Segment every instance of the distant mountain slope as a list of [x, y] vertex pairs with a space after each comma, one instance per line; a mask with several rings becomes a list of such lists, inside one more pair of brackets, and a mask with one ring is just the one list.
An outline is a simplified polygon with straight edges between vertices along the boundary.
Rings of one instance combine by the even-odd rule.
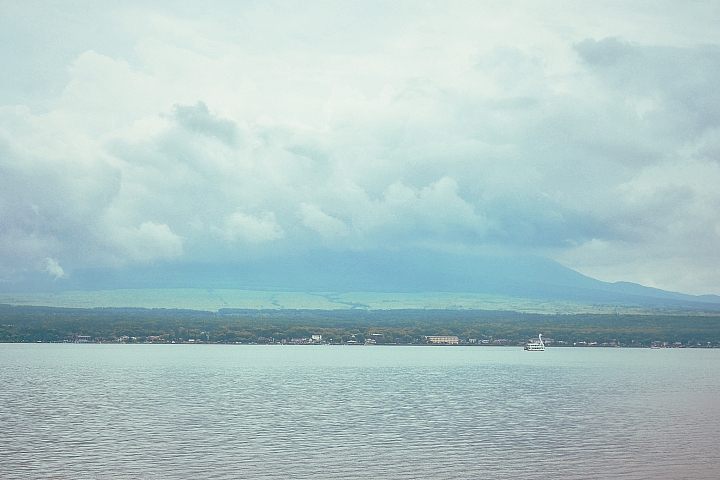
[[223, 265], [158, 265], [140, 269], [109, 271], [105, 270], [74, 271], [70, 277], [48, 285], [53, 290], [84, 290], [130, 288], [208, 288], [316, 292], [381, 292], [396, 293], [449, 292], [487, 293], [534, 299], [576, 301], [611, 304], [720, 310], [720, 297], [714, 295], [692, 296], [643, 286], [627, 282], [607, 283], [590, 278], [547, 258], [527, 256], [505, 257], [473, 256], [417, 250], [400, 252], [380, 251], [348, 252], [315, 252], [293, 257]]

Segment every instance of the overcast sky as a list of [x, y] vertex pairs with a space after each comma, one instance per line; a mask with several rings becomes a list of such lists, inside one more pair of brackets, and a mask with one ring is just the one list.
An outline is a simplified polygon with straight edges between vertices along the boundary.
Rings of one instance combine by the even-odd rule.
[[0, 1], [0, 281], [9, 282], [29, 271], [60, 279], [81, 268], [145, 266], [154, 262], [216, 262], [326, 248], [331, 250], [416, 247], [464, 252], [543, 255], [606, 282], [622, 280], [683, 292], [720, 294], [720, 56], [720, 2], [704, 2], [476, 2], [339, 2], [20, 2]]

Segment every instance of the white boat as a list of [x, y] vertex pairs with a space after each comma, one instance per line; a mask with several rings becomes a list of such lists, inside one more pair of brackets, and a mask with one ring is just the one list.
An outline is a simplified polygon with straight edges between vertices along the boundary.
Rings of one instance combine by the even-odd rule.
[[545, 349], [544, 343], [542, 341], [542, 334], [539, 334], [538, 339], [537, 341], [533, 341], [535, 340], [529, 342], [525, 345], [524, 349], [528, 351], [544, 351]]

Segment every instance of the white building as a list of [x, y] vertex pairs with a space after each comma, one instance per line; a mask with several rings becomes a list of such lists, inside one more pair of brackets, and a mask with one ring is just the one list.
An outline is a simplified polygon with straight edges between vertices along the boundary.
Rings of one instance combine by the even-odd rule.
[[440, 344], [457, 345], [459, 342], [459, 338], [456, 336], [426, 336], [427, 342], [434, 344]]

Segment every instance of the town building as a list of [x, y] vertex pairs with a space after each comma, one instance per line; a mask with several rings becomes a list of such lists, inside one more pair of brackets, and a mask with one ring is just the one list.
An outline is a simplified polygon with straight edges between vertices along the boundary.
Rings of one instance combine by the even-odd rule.
[[459, 338], [456, 336], [426, 336], [426, 340], [430, 343], [434, 344], [457, 345], [459, 342]]

